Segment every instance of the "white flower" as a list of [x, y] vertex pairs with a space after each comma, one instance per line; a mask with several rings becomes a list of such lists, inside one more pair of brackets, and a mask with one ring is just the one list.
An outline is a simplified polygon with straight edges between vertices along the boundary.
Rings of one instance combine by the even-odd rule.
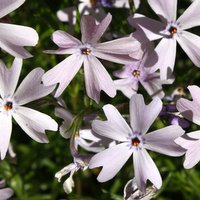
[[[200, 47], [200, 37], [186, 30], [200, 25], [200, 19], [199, 21], [200, 13], [200, 1], [198, 0], [193, 2], [184, 12], [177, 20], [177, 0], [148, 0], [149, 4], [156, 14], [160, 17], [161, 21], [157, 21], [144, 16], [139, 14], [135, 14], [134, 17], [130, 17], [129, 20], [130, 24], [139, 29], [143, 31], [149, 40], [154, 40], [161, 39], [155, 49], [158, 55], [158, 62], [154, 64], [155, 69], [160, 69], [161, 80], [165, 80], [172, 77], [171, 76], [174, 69], [176, 53], [177, 41], [188, 56], [197, 67], [200, 67], [200, 53], [199, 55]], [[149, 62], [154, 59], [154, 55], [149, 57]]]
[[155, 151], [164, 154], [172, 156], [179, 156], [186, 152], [173, 141], [183, 134], [184, 130], [180, 127], [176, 125], [172, 125], [146, 134], [149, 128], [160, 112], [162, 108], [162, 101], [156, 96], [149, 105], [145, 105], [142, 95], [136, 94], [132, 96], [130, 103], [130, 117], [131, 129], [115, 107], [111, 105], [107, 105], [103, 107], [107, 120], [107, 121], [94, 120], [92, 124], [92, 127], [95, 132], [105, 137], [110, 138], [119, 142], [120, 143], [107, 149], [93, 156], [89, 163], [89, 168], [93, 168], [101, 166], [103, 167], [97, 179], [101, 182], [107, 181], [113, 178], [119, 171], [132, 154], [133, 155], [133, 159], [136, 183], [140, 191], [145, 192], [147, 179], [153, 183], [158, 190], [162, 186], [162, 180], [160, 174], [155, 164], [149, 155], [146, 149]]
[[31, 71], [22, 82], [16, 91], [16, 88], [21, 70], [22, 64], [22, 60], [16, 58], [13, 63], [12, 67], [8, 69], [2, 61], [0, 61], [0, 155], [1, 159], [4, 159], [9, 146], [12, 129], [12, 116], [19, 125], [30, 137], [38, 142], [44, 143], [48, 142], [48, 138], [45, 134], [45, 129], [56, 131], [57, 129], [57, 124], [52, 118], [47, 115], [40, 112], [24, 106], [23, 105], [30, 102], [38, 99], [47, 95], [52, 92], [55, 86], [46, 87], [41, 83], [41, 78], [44, 72], [41, 68], [37, 68]]

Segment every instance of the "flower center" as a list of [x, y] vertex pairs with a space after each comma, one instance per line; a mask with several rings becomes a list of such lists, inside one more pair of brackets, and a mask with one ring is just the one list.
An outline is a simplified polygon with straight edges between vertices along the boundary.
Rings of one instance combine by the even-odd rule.
[[132, 146], [133, 146], [137, 147], [140, 143], [140, 140], [136, 137], [132, 139]]
[[7, 101], [5, 105], [4, 106], [4, 110], [8, 111], [12, 109], [13, 107], [13, 103], [11, 101]]
[[171, 26], [168, 31], [169, 31], [171, 35], [173, 35], [177, 33], [177, 28], [173, 26]]
[[134, 70], [132, 73], [133, 76], [137, 78], [140, 76], [140, 71], [138, 70]]
[[87, 48], [82, 48], [81, 51], [82, 54], [85, 55], [89, 55], [91, 53], [91, 49]]
[[93, 6], [96, 5], [97, 1], [98, 0], [90, 0], [90, 4]]

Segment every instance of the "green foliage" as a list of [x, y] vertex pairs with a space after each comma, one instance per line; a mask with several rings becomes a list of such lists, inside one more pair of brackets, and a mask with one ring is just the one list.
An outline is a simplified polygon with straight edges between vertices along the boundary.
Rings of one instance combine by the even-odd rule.
[[[15, 193], [12, 200], [56, 200], [60, 199], [79, 200], [121, 200], [123, 197], [123, 189], [125, 185], [134, 175], [131, 158], [121, 171], [114, 179], [106, 183], [98, 183], [96, 179], [99, 172], [98, 168], [84, 172], [78, 172], [75, 176], [75, 183], [76, 187], [72, 193], [68, 195], [63, 191], [62, 184], [65, 179], [65, 176], [60, 184], [54, 177], [54, 174], [65, 166], [71, 163], [72, 159], [69, 148], [69, 141], [62, 138], [58, 132], [48, 132], [48, 137], [50, 141], [48, 144], [40, 144], [32, 140], [20, 129], [18, 125], [14, 124], [11, 141], [14, 149], [17, 155], [16, 160], [6, 159], [0, 163], [0, 178], [7, 180], [7, 186], [11, 187]], [[26, 76], [31, 70], [38, 66], [46, 70], [50, 69], [67, 56], [65, 55], [50, 55], [43, 53], [44, 50], [57, 48], [50, 38], [51, 34], [57, 30], [68, 31], [68, 24], [59, 22], [56, 16], [56, 12], [60, 9], [74, 5], [77, 6], [77, 1], [40, 0], [35, 1], [27, 0], [22, 6], [8, 16], [8, 20], [15, 24], [25, 25], [34, 28], [38, 33], [40, 38], [38, 44], [34, 47], [27, 48], [35, 57], [24, 60], [23, 70], [20, 79]], [[182, 164], [184, 159], [170, 158], [153, 153], [152, 156], [161, 173], [164, 183], [156, 198], [160, 200], [181, 199], [185, 200], [200, 199], [200, 195], [199, 191], [200, 185], [200, 174], [199, 165], [190, 170], [184, 170]], [[85, 114], [92, 113], [96, 113], [103, 118], [102, 106], [108, 103], [115, 105], [124, 114], [128, 114], [128, 102], [130, 101], [119, 92], [117, 97], [113, 99], [109, 98], [106, 94], [101, 93], [101, 101], [99, 105], [87, 97], [85, 91], [84, 86], [83, 71], [80, 71], [68, 87], [63, 96], [68, 108], [76, 117], [72, 126], [73, 132], [78, 130], [80, 126], [83, 126], [82, 119]], [[185, 88], [190, 84], [198, 84], [200, 76], [199, 69], [194, 66], [186, 55], [178, 48], [178, 52], [175, 69], [176, 82], [173, 85], [165, 87], [166, 94], [170, 94], [177, 86], [182, 86]], [[108, 31], [118, 32], [125, 36], [129, 34], [134, 30], [128, 24], [126, 19], [129, 15], [129, 10], [108, 8], [105, 10], [113, 15], [113, 20]], [[41, 101], [35, 102], [31, 106], [39, 105], [39, 109], [53, 117], [61, 124], [60, 119], [55, 118], [54, 112], [55, 101], [52, 97], [48, 97]], [[142, 2], [138, 12], [151, 16], [152, 12], [145, 1]], [[1, 52], [1, 57], [7, 65], [11, 64], [13, 58], [5, 53]], [[187, 0], [179, 2], [179, 15], [189, 4]], [[120, 64], [109, 67], [110, 64], [106, 63], [107, 68], [111, 75], [115, 69], [121, 68]], [[77, 22], [74, 35], [80, 38], [80, 29], [79, 25], [80, 19], [79, 15]], [[159, 120], [155, 121], [154, 128], [161, 128], [166, 123]], [[191, 127], [190, 130], [194, 130], [199, 127]], [[150, 99], [146, 94], [145, 99]]]

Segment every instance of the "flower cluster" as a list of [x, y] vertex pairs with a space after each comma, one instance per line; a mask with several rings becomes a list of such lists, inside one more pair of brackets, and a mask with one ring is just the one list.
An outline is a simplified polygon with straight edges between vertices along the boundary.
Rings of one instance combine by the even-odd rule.
[[[200, 131], [195, 129], [195, 125], [200, 125], [200, 87], [192, 83], [187, 86], [193, 100], [188, 100], [186, 93], [182, 87], [177, 87], [174, 91], [172, 83], [181, 75], [175, 73], [175, 61], [178, 43], [195, 66], [200, 67], [200, 36], [186, 30], [200, 25], [200, 1], [196, 0], [190, 3], [189, 7], [177, 18], [177, 0], [147, 0], [147, 4], [159, 16], [160, 20], [151, 19], [142, 14], [134, 13], [142, 3], [138, 0], [131, 1], [125, 0], [106, 1], [106, 0], [89, 1], [79, 0], [77, 9], [70, 7], [56, 13], [60, 21], [69, 23], [68, 33], [63, 30], [57, 30], [52, 33], [51, 39], [59, 48], [55, 50], [44, 50], [43, 55], [52, 54], [60, 55], [61, 61], [56, 62], [46, 71], [40, 67], [35, 68], [27, 74], [18, 86], [22, 70], [23, 59], [28, 59], [33, 56], [23, 47], [35, 46], [39, 40], [38, 33], [32, 28], [20, 25], [0, 23], [0, 48], [15, 58], [9, 68], [0, 59], [0, 157], [1, 161], [7, 158], [16, 156], [12, 149], [11, 133], [16, 131], [14, 127], [17, 123], [21, 129], [36, 142], [43, 143], [48, 143], [47, 131], [59, 131], [61, 136], [69, 141], [69, 151], [72, 161], [54, 175], [60, 183], [62, 176], [69, 174], [68, 178], [64, 181], [63, 186], [65, 192], [70, 194], [75, 185], [74, 174], [80, 170], [89, 170], [93, 172], [95, 168], [102, 167], [96, 180], [103, 182], [113, 179], [122, 168], [132, 155], [133, 162], [133, 171], [124, 188], [124, 199], [151, 199], [162, 186], [162, 178], [156, 160], [151, 151], [173, 157], [186, 156], [183, 165], [186, 169], [194, 167], [200, 160]], [[127, 24], [133, 32], [113, 33], [107, 31], [113, 17], [106, 9], [116, 9], [130, 10]], [[0, 0], [0, 18], [2, 18], [22, 5], [26, 0]], [[31, 103], [47, 96], [51, 95], [48, 100], [55, 110], [54, 115], [50, 111], [45, 114]], [[13, 190], [7, 188], [0, 190], [0, 199], [9, 199], [13, 194]], [[80, 39], [73, 36], [80, 16]], [[82, 110], [78, 109], [75, 96], [82, 99]], [[166, 87], [170, 87], [171, 95], [166, 95]], [[62, 119], [62, 123], [58, 129], [57, 119]], [[152, 185], [149, 193], [148, 180]], [[71, 109], [67, 106], [71, 100]], [[158, 121], [162, 122], [159, 125], [153, 122]], [[4, 187], [4, 182], [0, 182], [0, 186]], [[145, 103], [147, 97], [149, 104]], [[184, 80], [184, 84], [189, 80]]]

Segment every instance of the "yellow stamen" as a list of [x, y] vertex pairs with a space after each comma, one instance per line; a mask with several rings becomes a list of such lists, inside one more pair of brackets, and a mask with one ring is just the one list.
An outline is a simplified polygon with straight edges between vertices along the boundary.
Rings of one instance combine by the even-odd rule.
[[177, 28], [176, 28], [172, 26], [169, 28], [169, 32], [172, 34], [170, 35], [173, 35], [177, 33]]
[[140, 71], [138, 70], [134, 70], [132, 73], [133, 76], [137, 78], [140, 76]]
[[133, 139], [132, 140], [132, 145], [137, 147], [140, 143], [140, 141], [137, 137]]
[[92, 51], [88, 48], [82, 48], [81, 51], [81, 53], [85, 55], [89, 55], [91, 52]]

